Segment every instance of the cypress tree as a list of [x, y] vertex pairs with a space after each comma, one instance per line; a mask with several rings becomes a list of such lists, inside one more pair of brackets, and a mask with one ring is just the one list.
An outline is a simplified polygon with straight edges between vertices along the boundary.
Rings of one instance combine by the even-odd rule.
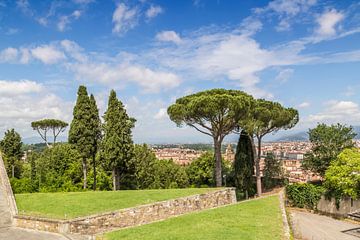
[[235, 184], [236, 188], [244, 193], [246, 198], [253, 192], [254, 182], [254, 150], [252, 141], [250, 137], [247, 132], [243, 130], [240, 135], [236, 151], [235, 159], [234, 163], [235, 177]]
[[0, 148], [3, 154], [4, 154], [4, 158], [6, 165], [7, 171], [9, 175], [11, 174], [12, 178], [16, 177], [15, 176], [15, 169], [17, 166], [17, 175], [19, 175], [19, 168], [18, 170], [19, 161], [23, 154], [21, 150], [22, 145], [21, 138], [20, 134], [18, 133], [13, 129], [5, 131], [4, 139], [0, 142]]
[[99, 115], [99, 111], [97, 107], [96, 101], [92, 93], [90, 96], [90, 110], [91, 108], [90, 115], [91, 113], [90, 123], [91, 127], [90, 127], [92, 138], [92, 146], [91, 151], [93, 170], [94, 179], [93, 184], [93, 190], [96, 190], [96, 181], [97, 183], [96, 176], [96, 154], [97, 154], [101, 138], [101, 123]]
[[131, 130], [134, 127], [135, 119], [130, 118], [127, 114], [123, 104], [117, 99], [115, 91], [111, 90], [108, 103], [108, 108], [104, 116], [104, 138], [102, 144], [102, 156], [108, 164], [108, 166], [112, 169], [113, 185], [113, 190], [120, 190], [120, 180], [129, 167], [134, 153], [134, 148], [132, 139]]
[[91, 117], [92, 119], [90, 99], [88, 95], [87, 90], [85, 86], [79, 86], [77, 99], [76, 104], [73, 111], [73, 119], [70, 126], [68, 141], [75, 146], [81, 155], [82, 160], [83, 176], [83, 188], [86, 189], [87, 187], [87, 159], [91, 157], [92, 150], [93, 146], [93, 137], [91, 129]]

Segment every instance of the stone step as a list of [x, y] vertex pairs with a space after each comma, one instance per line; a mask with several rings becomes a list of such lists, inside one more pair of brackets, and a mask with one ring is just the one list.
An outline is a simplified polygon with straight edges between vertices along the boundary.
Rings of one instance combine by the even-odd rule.
[[360, 211], [358, 212], [356, 212], [348, 214], [348, 217], [354, 220], [359, 221], [360, 221]]

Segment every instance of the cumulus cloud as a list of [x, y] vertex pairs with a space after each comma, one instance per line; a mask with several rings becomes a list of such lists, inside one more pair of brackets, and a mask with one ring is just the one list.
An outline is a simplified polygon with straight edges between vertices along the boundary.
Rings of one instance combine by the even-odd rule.
[[326, 103], [325, 102], [325, 107], [324, 111], [320, 112], [321, 113], [309, 115], [308, 120], [310, 122], [318, 122], [331, 123], [344, 122], [349, 124], [356, 123], [357, 123], [359, 118], [360, 118], [360, 109], [358, 104], [354, 102], [350, 101], [341, 101], [333, 100], [335, 101], [330, 101]]
[[60, 51], [53, 46], [49, 45], [44, 45], [31, 49], [32, 56], [34, 57], [34, 58], [39, 60], [45, 64], [53, 64], [58, 62], [66, 58], [63, 52]]
[[159, 33], [157, 33], [156, 38], [159, 41], [168, 42], [172, 42], [176, 44], [180, 44], [182, 41], [179, 35], [174, 31], [163, 31]]
[[124, 33], [133, 28], [138, 24], [139, 11], [137, 7], [130, 8], [123, 3], [120, 3], [116, 8], [113, 14], [112, 21], [114, 24], [113, 30], [112, 28], [113, 33], [121, 34]]
[[18, 50], [15, 48], [10, 47], [5, 49], [1, 51], [0, 52], [0, 62], [12, 62], [17, 60], [18, 54]]
[[154, 119], [160, 120], [163, 119], [167, 118], [167, 109], [165, 108], [160, 108], [158, 112], [155, 114]]
[[124, 87], [128, 83], [135, 83], [147, 92], [158, 92], [161, 90], [165, 90], [177, 87], [180, 83], [180, 78], [176, 75], [172, 73], [163, 71], [155, 71], [149, 68], [144, 67], [139, 65], [131, 65], [126, 63], [117, 65], [112, 65], [104, 63], [86, 63], [82, 64], [78, 63], [74, 63], [76, 64], [70, 65], [70, 69], [74, 72], [78, 80], [86, 80], [114, 86], [114, 85], [120, 88]]
[[345, 17], [343, 13], [339, 12], [335, 9], [332, 9], [325, 12], [317, 18], [318, 27], [316, 30], [316, 32], [319, 36], [328, 37], [335, 35], [337, 31], [336, 27], [344, 18]]
[[0, 80], [0, 95], [3, 96], [15, 96], [32, 93], [37, 93], [41, 92], [43, 89], [43, 85], [36, 82], [28, 80], [12, 81]]
[[163, 12], [163, 9], [159, 6], [157, 6], [151, 5], [149, 9], [146, 10], [145, 14], [148, 19], [151, 19], [155, 17]]

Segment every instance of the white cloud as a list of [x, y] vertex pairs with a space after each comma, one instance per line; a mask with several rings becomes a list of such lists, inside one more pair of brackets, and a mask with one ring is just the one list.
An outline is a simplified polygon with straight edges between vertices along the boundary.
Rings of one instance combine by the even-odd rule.
[[71, 24], [72, 21], [78, 19], [82, 14], [83, 13], [79, 10], [75, 10], [71, 15], [67, 15], [61, 16], [60, 15], [59, 20], [57, 24], [57, 29], [62, 32], [66, 30], [67, 29], [69, 24]]
[[38, 93], [43, 90], [43, 86], [40, 84], [36, 82], [28, 80], [12, 81], [0, 80], [0, 96], [15, 96], [32, 93]]
[[155, 17], [163, 12], [163, 9], [159, 6], [157, 6], [151, 5], [149, 9], [148, 8], [145, 14], [148, 19], [150, 19]]
[[10, 47], [5, 49], [1, 51], [0, 52], [0, 62], [13, 62], [17, 60], [18, 54], [18, 50], [15, 48]]
[[325, 104], [325, 110], [317, 114], [313, 114], [308, 117], [307, 121], [311, 122], [315, 122], [334, 123], [341, 122], [349, 124], [358, 123], [358, 119], [360, 119], [360, 109], [358, 104], [354, 102], [350, 101], [330, 101], [326, 103]]
[[339, 12], [335, 9], [332, 9], [325, 12], [317, 18], [318, 27], [316, 30], [316, 32], [319, 36], [330, 37], [336, 34], [337, 30], [336, 27], [344, 18], [345, 17], [343, 13]]
[[65, 39], [60, 42], [61, 47], [65, 50], [67, 54], [68, 54], [77, 61], [79, 62], [83, 62], [87, 61], [88, 57], [83, 52], [83, 50], [76, 42]]
[[31, 52], [33, 57], [41, 61], [45, 64], [53, 64], [58, 62], [66, 58], [63, 52], [60, 51], [53, 46], [49, 45], [43, 45], [32, 49]]
[[116, 65], [112, 65], [104, 63], [78, 63], [68, 66], [75, 74], [78, 80], [85, 80], [104, 84], [119, 87], [117, 88], [122, 88], [129, 82], [135, 83], [141, 87], [147, 92], [158, 92], [162, 90], [172, 89], [173, 88], [178, 87], [181, 81], [180, 78], [176, 75], [170, 72], [160, 71], [155, 71], [149, 68], [138, 65], [132, 65], [124, 63]]
[[287, 68], [286, 69], [282, 69], [278, 74], [276, 77], [276, 80], [281, 82], [282, 83], [287, 82], [289, 78], [293, 75], [294, 71], [293, 69]]
[[131, 8], [130, 8], [123, 3], [120, 3], [114, 11], [112, 20], [114, 24], [114, 26], [112, 30], [114, 34], [115, 33], [122, 34], [135, 27], [138, 23], [139, 12], [137, 7]]
[[156, 38], [159, 41], [168, 42], [172, 42], [176, 44], [180, 44], [182, 41], [180, 37], [176, 32], [172, 31], [163, 31], [159, 33], [157, 33]]
[[299, 104], [298, 107], [299, 108], [306, 108], [310, 106], [310, 103], [308, 102], [303, 102]]
[[154, 119], [158, 120], [165, 119], [166, 119], [168, 115], [167, 114], [167, 109], [165, 108], [160, 108], [158, 112], [155, 114]]

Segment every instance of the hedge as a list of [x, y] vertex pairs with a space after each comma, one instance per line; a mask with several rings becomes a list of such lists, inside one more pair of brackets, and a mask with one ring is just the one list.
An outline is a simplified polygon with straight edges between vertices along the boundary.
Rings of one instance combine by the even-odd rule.
[[286, 192], [288, 200], [290, 205], [294, 207], [313, 209], [315, 210], [320, 199], [325, 190], [323, 187], [307, 183], [294, 183], [296, 184], [288, 185], [286, 188]]

